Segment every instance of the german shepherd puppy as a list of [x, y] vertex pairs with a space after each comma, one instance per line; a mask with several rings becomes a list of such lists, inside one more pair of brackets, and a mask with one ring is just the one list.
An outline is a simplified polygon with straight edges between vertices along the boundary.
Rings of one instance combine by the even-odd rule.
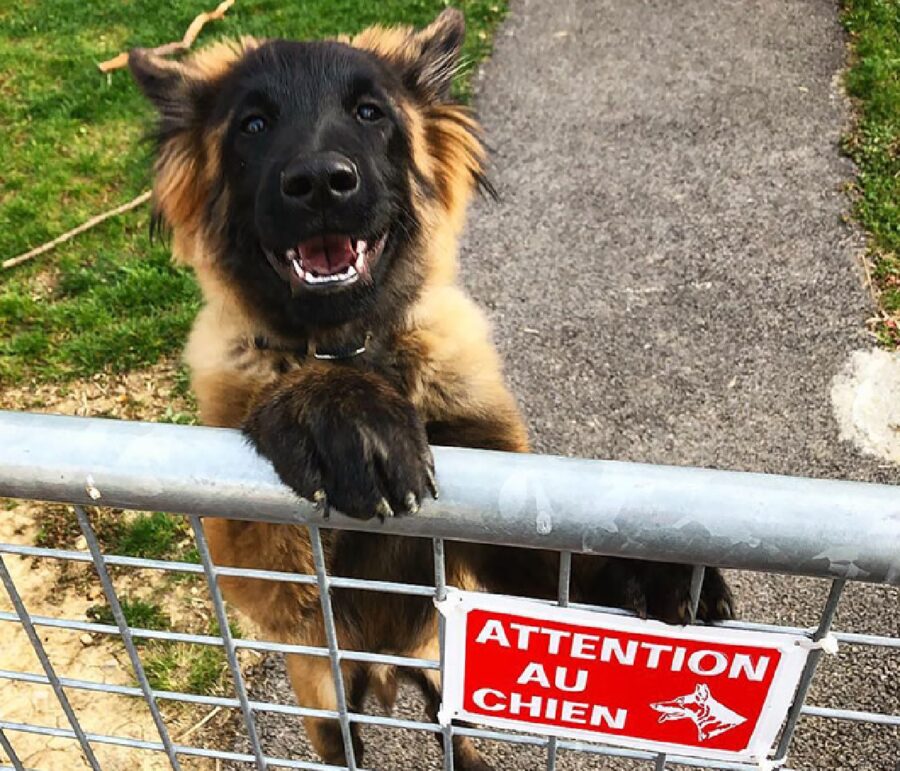
[[[529, 449], [525, 426], [505, 382], [484, 316], [457, 284], [457, 243], [470, 197], [477, 188], [491, 191], [485, 177], [486, 153], [474, 114], [449, 96], [465, 32], [462, 14], [450, 8], [425, 29], [372, 27], [347, 40], [308, 42], [243, 40], [209, 47], [178, 63], [135, 49], [129, 59], [134, 78], [158, 110], [154, 196], [157, 220], [171, 228], [174, 256], [195, 270], [205, 299], [185, 352], [204, 423], [238, 428], [298, 495], [357, 518], [415, 514], [424, 496], [436, 493], [429, 443], [522, 452]], [[437, 658], [436, 613], [429, 599], [337, 589], [332, 600], [341, 648]], [[685, 620], [691, 570], [678, 566], [586, 558], [577, 561], [572, 592], [586, 601], [615, 603], [670, 620]], [[315, 586], [223, 577], [226, 597], [277, 641], [322, 646], [326, 642]], [[448, 581], [458, 586], [541, 596], [555, 595], [557, 555], [467, 544], [447, 544]], [[324, 532], [328, 571], [336, 575], [430, 584], [433, 570], [430, 542], [345, 531]], [[205, 526], [217, 564], [313, 573], [309, 536], [304, 527], [206, 519]], [[291, 655], [287, 663], [293, 687], [303, 706], [335, 710], [336, 698], [327, 658]], [[350, 710], [358, 710], [370, 687], [389, 706], [396, 690], [396, 673], [384, 667], [344, 663]], [[325, 762], [345, 764], [345, 752], [334, 720], [306, 719], [310, 739]], [[718, 572], [709, 570], [700, 615], [716, 619], [731, 614], [730, 595]], [[435, 671], [405, 671], [423, 689], [432, 720], [440, 703], [440, 682]], [[458, 740], [454, 748], [458, 769], [488, 769], [469, 742]], [[355, 736], [357, 762], [363, 748]]]

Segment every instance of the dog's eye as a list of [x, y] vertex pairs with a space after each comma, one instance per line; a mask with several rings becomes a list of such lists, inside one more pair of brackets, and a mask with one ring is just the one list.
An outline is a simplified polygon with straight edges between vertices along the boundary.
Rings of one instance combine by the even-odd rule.
[[366, 102], [360, 104], [357, 108], [357, 117], [364, 122], [375, 122], [384, 117], [384, 113], [380, 107], [373, 103]]
[[264, 132], [268, 127], [268, 122], [264, 117], [257, 115], [251, 115], [244, 119], [241, 124], [241, 131], [246, 134], [258, 134]]

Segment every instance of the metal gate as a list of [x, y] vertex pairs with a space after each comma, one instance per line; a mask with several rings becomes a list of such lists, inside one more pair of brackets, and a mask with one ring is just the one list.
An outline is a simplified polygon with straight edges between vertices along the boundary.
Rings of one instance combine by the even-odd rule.
[[[163, 752], [174, 770], [190, 757], [242, 762], [256, 768], [338, 769], [326, 764], [266, 756], [257, 732], [256, 715], [265, 712], [339, 719], [350, 771], [357, 768], [349, 731], [352, 722], [442, 734], [446, 750], [456, 734], [544, 748], [546, 769], [554, 770], [559, 749], [644, 760], [649, 768], [692, 767], [753, 770], [760, 766], [697, 759], [522, 734], [348, 712], [339, 662], [360, 661], [438, 670], [443, 662], [338, 649], [328, 588], [340, 587], [444, 598], [444, 541], [454, 539], [560, 551], [559, 603], [567, 604], [572, 553], [587, 553], [694, 564], [694, 603], [696, 609], [704, 565], [811, 576], [832, 582], [815, 628], [803, 629], [745, 622], [727, 622], [729, 627], [802, 633], [817, 641], [829, 635], [844, 644], [900, 650], [900, 637], [834, 632], [831, 626], [844, 588], [850, 580], [900, 586], [900, 492], [896, 487], [709, 470], [441, 448], [434, 450], [442, 496], [439, 503], [427, 504], [417, 516], [365, 522], [338, 516], [325, 520], [280, 484], [272, 469], [248, 448], [239, 433], [230, 430], [0, 412], [0, 497], [73, 503], [86, 545], [83, 551], [0, 543], [0, 576], [14, 610], [0, 612], [0, 621], [22, 625], [44, 672], [0, 670], [0, 680], [50, 685], [69, 724], [61, 728], [20, 722], [0, 704], [0, 747], [8, 760], [1, 768], [25, 769], [15, 750], [15, 734], [26, 733], [77, 740], [87, 767], [101, 769], [94, 749], [100, 744]], [[323, 648], [241, 639], [231, 633], [217, 578], [232, 575], [318, 585], [328, 644]], [[126, 567], [204, 575], [220, 633], [207, 635], [129, 627], [108, 568]], [[435, 583], [426, 586], [369, 581], [327, 575], [320, 532], [325, 526], [433, 539]], [[200, 515], [299, 524], [308, 526], [315, 564], [313, 576], [214, 566], [200, 524]], [[29, 614], [2, 554], [88, 563], [95, 567], [116, 624]], [[188, 517], [196, 542], [200, 564], [104, 554], [84, 506], [175, 512]], [[237, 652], [247, 649], [328, 657], [338, 693], [337, 710], [318, 710], [249, 699]], [[236, 695], [232, 698], [152, 689], [135, 643], [142, 640], [166, 640], [223, 647]], [[121, 637], [137, 684], [130, 686], [59, 677], [42, 642], [40, 631], [46, 627]], [[239, 710], [251, 750], [247, 753], [212, 750], [172, 739], [158, 704], [169, 701]], [[111, 693], [145, 700], [159, 734], [158, 742], [84, 731], [66, 693], [77, 690]], [[809, 659], [769, 768], [783, 765], [794, 733], [803, 715], [898, 728], [900, 715], [804, 703], [822, 651], [816, 648]], [[453, 769], [452, 752], [444, 751], [444, 769]]]

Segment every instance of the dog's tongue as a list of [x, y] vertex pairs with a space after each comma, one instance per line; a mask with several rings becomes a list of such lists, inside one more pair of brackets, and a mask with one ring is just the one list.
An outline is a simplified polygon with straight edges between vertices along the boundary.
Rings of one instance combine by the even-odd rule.
[[320, 276], [326, 276], [341, 272], [354, 263], [357, 257], [353, 243], [349, 237], [329, 234], [312, 238], [299, 244], [297, 249], [303, 269], [314, 273]]

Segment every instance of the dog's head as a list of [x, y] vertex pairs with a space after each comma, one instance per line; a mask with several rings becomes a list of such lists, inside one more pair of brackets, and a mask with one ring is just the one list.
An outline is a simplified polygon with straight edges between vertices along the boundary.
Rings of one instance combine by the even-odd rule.
[[483, 179], [484, 150], [474, 117], [449, 97], [465, 31], [461, 13], [447, 9], [426, 29], [372, 27], [351, 40], [306, 42], [244, 40], [234, 44], [218, 44], [177, 63], [138, 49], [130, 54], [129, 65], [139, 85], [159, 111], [154, 197], [160, 218], [173, 230], [175, 255], [191, 263], [211, 283], [224, 286], [279, 331], [289, 334], [342, 324], [370, 314], [386, 316], [406, 308], [427, 280], [453, 270], [455, 243], [470, 193]]
[[710, 692], [708, 686], [704, 684], [698, 684], [692, 693], [667, 701], [652, 703], [650, 707], [660, 713], [659, 722], [688, 718], [692, 718], [700, 713], [710, 698]]

